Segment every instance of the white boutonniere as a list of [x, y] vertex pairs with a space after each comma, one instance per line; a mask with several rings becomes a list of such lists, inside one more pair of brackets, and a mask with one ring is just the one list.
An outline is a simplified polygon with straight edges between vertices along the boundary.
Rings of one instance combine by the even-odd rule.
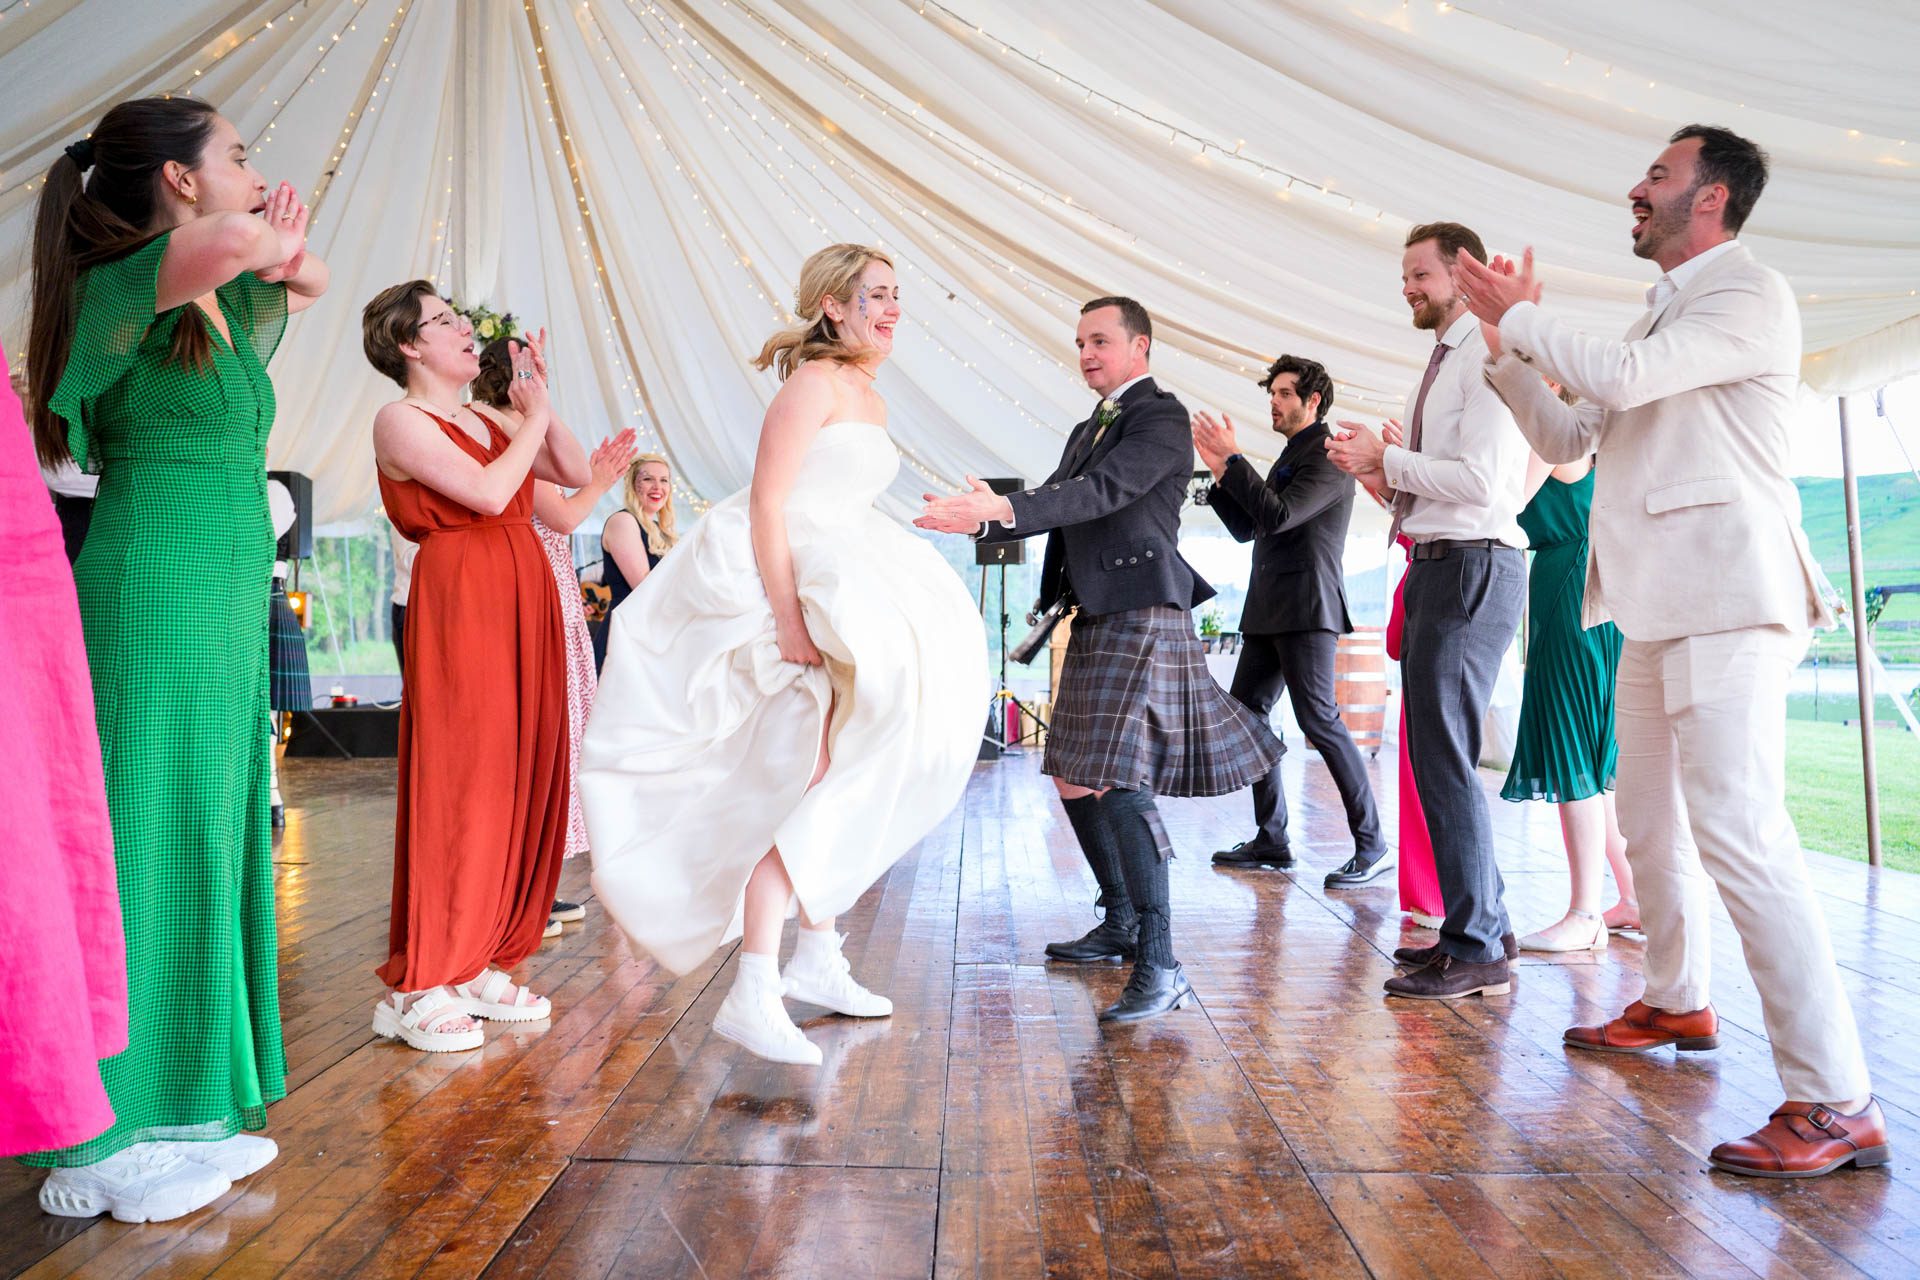
[[1120, 407], [1112, 398], [1103, 398], [1098, 407], [1095, 420], [1096, 429], [1103, 430], [1111, 425], [1119, 417]]

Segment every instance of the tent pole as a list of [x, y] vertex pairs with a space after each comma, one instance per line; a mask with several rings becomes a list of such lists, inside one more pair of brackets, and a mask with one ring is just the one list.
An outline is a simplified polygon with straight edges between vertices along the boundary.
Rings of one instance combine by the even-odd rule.
[[1844, 394], [1837, 397], [1847, 529], [1850, 587], [1861, 734], [1861, 752], [1869, 865], [1877, 867], [1882, 863], [1873, 713], [1873, 679], [1869, 659], [1869, 643], [1865, 617], [1865, 589], [1857, 481], [1852, 454], [1848, 399]]

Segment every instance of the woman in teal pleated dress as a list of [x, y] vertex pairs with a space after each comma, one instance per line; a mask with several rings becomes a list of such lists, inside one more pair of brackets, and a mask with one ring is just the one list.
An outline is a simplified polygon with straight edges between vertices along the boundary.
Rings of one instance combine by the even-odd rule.
[[99, 731], [127, 951], [129, 1048], [100, 1064], [116, 1123], [84, 1144], [27, 1158], [54, 1167], [39, 1196], [48, 1213], [149, 1222], [192, 1212], [274, 1157], [273, 1142], [241, 1132], [265, 1127], [265, 1105], [285, 1095], [285, 1062], [279, 1015], [266, 738], [268, 605], [273, 551], [263, 460], [276, 402], [265, 369], [290, 315], [324, 291], [327, 268], [305, 250], [306, 213], [290, 184], [267, 193], [235, 128], [210, 106], [186, 97], [122, 102], [49, 170], [36, 221], [30, 370], [36, 445], [45, 464], [72, 459], [101, 478], [89, 536], [74, 569]]
[[[1569, 911], [1559, 922], [1518, 939], [1521, 949], [1541, 951], [1599, 950], [1607, 944], [1610, 928], [1638, 928], [1638, 909], [1615, 809], [1615, 681], [1623, 637], [1611, 622], [1585, 629], [1582, 618], [1588, 557], [1588, 523], [1594, 484], [1591, 459], [1551, 468], [1535, 458], [1529, 480], [1539, 486], [1518, 517], [1533, 553], [1530, 575], [1527, 655], [1517, 741], [1502, 795], [1510, 801], [1544, 800], [1557, 804], [1571, 871], [1572, 889]], [[1605, 913], [1599, 909], [1604, 870], [1611, 863], [1621, 899]]]

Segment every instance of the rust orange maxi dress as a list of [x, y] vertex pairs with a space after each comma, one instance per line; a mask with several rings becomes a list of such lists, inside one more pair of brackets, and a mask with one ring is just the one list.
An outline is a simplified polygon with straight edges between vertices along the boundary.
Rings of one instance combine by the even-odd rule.
[[[399, 731], [399, 770], [389, 960], [376, 972], [394, 990], [415, 991], [471, 980], [485, 968], [511, 969], [532, 954], [542, 939], [558, 880], [567, 831], [569, 750], [564, 643], [553, 573], [531, 522], [534, 483], [530, 474], [502, 515], [486, 516], [416, 481], [396, 481], [381, 473], [378, 483], [388, 517], [403, 536], [419, 544], [405, 623], [406, 684]], [[434, 418], [449, 438], [484, 466], [506, 449], [509, 437], [489, 421], [490, 444], [484, 447], [456, 425]]]

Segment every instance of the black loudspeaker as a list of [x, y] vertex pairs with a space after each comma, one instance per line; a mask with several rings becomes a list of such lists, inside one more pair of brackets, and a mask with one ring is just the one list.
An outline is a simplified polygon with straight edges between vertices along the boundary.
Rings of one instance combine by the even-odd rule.
[[295, 521], [277, 540], [276, 559], [288, 561], [311, 558], [313, 554], [313, 526], [312, 522], [313, 500], [311, 479], [303, 473], [287, 471], [269, 471], [268, 480], [277, 480], [286, 486], [292, 496], [295, 507]]
[[[976, 564], [986, 566], [1025, 563], [1025, 539], [1005, 542], [979, 542], [975, 544]], [[1021, 490], [1024, 486], [1024, 479], [1017, 477], [984, 477], [984, 481], [996, 494], [1005, 495]]]

